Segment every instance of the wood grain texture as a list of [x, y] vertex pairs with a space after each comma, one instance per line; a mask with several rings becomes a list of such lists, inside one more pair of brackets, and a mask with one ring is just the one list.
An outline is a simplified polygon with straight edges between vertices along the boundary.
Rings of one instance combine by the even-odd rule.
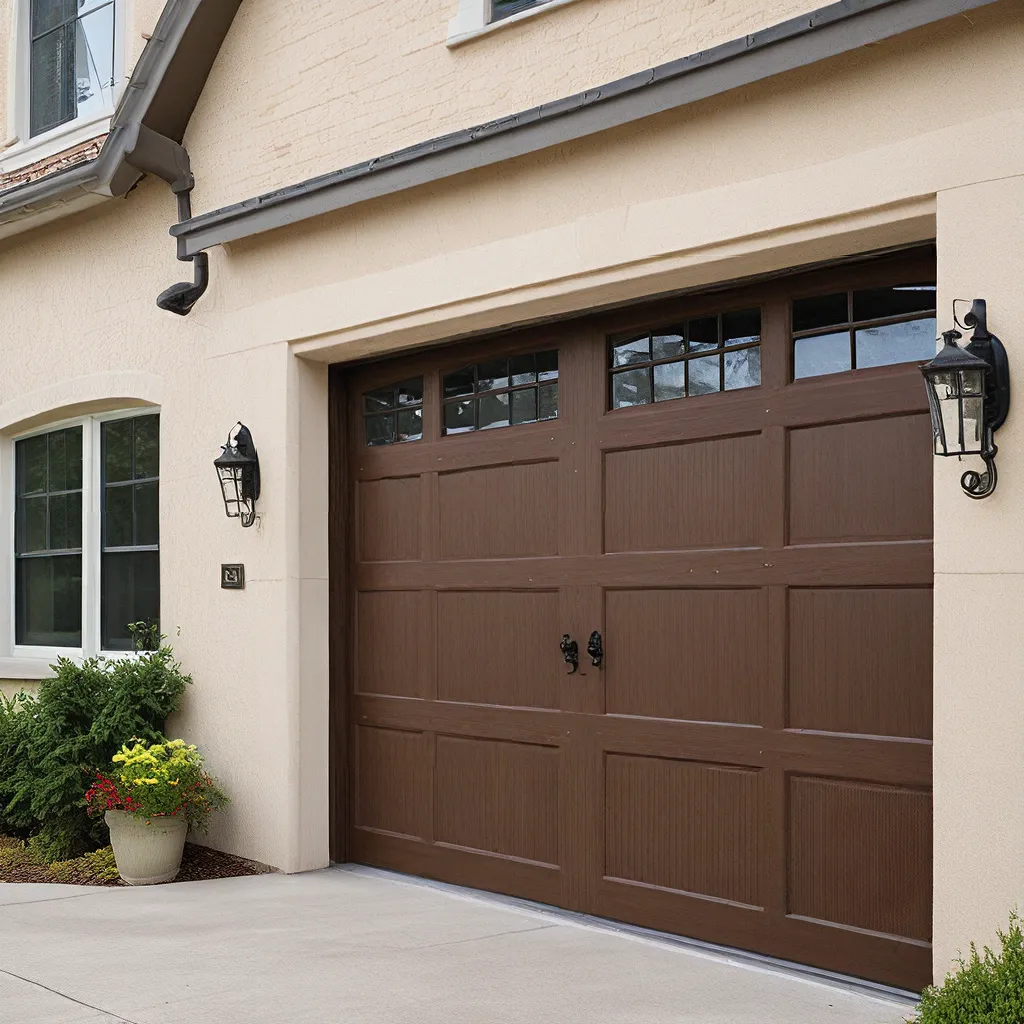
[[789, 913], [851, 927], [925, 941], [931, 938], [931, 883], [932, 821], [930, 792], [849, 781], [795, 777], [790, 783]]
[[441, 592], [438, 597], [438, 696], [443, 700], [516, 707], [558, 708], [559, 664], [556, 654], [559, 641], [557, 592], [482, 592]]
[[758, 486], [762, 462], [759, 436], [745, 436], [607, 453], [605, 460], [605, 544], [607, 552], [666, 550], [710, 547], [757, 546], [758, 505], [748, 500], [750, 491]]
[[932, 532], [932, 460], [930, 423], [927, 415], [891, 417], [840, 424], [833, 423], [790, 432], [790, 543], [812, 543], [877, 539], [894, 540], [928, 538]]
[[401, 478], [359, 482], [356, 486], [358, 533], [358, 557], [360, 561], [400, 561], [418, 559], [420, 548], [419, 532], [420, 498], [420, 477]]
[[873, 735], [932, 738], [932, 593], [930, 588], [851, 588], [847, 589], [791, 589], [789, 596], [789, 727]]
[[425, 595], [415, 591], [356, 593], [356, 636], [353, 684], [356, 692], [372, 693], [408, 697], [426, 697], [419, 663], [423, 655], [424, 605]]
[[559, 864], [558, 837], [558, 749], [552, 747], [438, 735], [436, 742], [435, 801], [435, 841], [552, 865]]
[[440, 557], [447, 559], [513, 558], [557, 553], [558, 465], [552, 461], [534, 464], [503, 466], [441, 474], [439, 480]]
[[356, 731], [355, 752], [356, 791], [354, 825], [423, 839], [429, 827], [425, 812], [429, 805], [429, 792], [424, 784], [428, 777], [425, 771], [429, 757], [429, 737], [423, 733], [378, 728], [358, 727]]
[[762, 720], [761, 694], [764, 688], [767, 663], [767, 598], [762, 590], [677, 590], [611, 591], [606, 594], [606, 633], [609, 652], [606, 673], [607, 708], [609, 713], [693, 721], [756, 724]]
[[760, 774], [757, 770], [659, 758], [609, 755], [606, 766], [606, 806], [605, 821], [606, 875], [758, 907], [762, 900], [759, 866], [764, 853], [762, 828], [763, 812]]

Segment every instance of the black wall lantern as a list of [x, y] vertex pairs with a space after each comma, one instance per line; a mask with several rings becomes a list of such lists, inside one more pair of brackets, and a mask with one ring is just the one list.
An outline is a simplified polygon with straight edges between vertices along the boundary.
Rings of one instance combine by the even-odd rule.
[[987, 330], [986, 300], [975, 299], [962, 324], [957, 320], [954, 302], [954, 321], [966, 330], [973, 329], [971, 341], [962, 349], [957, 343], [964, 335], [955, 329], [943, 332], [944, 346], [937, 356], [922, 367], [927, 386], [935, 454], [941, 456], [979, 456], [987, 468], [981, 473], [970, 469], [961, 476], [961, 487], [971, 498], [980, 499], [993, 494], [997, 483], [995, 460], [997, 449], [992, 435], [1005, 421], [1009, 410], [1010, 386], [1007, 356], [1002, 343]]
[[226, 513], [229, 518], [240, 518], [243, 527], [251, 527], [256, 520], [255, 504], [260, 495], [261, 486], [258, 456], [249, 429], [239, 422], [229, 434], [228, 443], [222, 447], [222, 454], [214, 461], [222, 490]]

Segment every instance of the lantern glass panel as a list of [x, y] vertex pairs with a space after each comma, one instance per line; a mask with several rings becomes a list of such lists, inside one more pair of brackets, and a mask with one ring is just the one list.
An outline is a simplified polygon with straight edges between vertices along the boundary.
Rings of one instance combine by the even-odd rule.
[[983, 396], [984, 392], [985, 376], [983, 371], [979, 370], [963, 370], [960, 374], [962, 382], [962, 394], [966, 396], [973, 395]]
[[979, 397], [963, 398], [963, 449], [965, 453], [980, 453], [982, 449], [983, 433], [983, 399]]

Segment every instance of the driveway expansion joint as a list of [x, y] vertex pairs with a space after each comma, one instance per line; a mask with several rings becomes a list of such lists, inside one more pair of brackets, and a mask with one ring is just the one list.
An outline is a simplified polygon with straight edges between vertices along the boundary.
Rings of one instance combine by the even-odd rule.
[[[130, 1020], [108, 1010], [83, 1001], [39, 982], [0, 968], [0, 973], [14, 979], [43, 990], [89, 1010], [100, 1013], [124, 1024], [140, 1024], [140, 1022]], [[39, 903], [48, 901], [35, 901]]]

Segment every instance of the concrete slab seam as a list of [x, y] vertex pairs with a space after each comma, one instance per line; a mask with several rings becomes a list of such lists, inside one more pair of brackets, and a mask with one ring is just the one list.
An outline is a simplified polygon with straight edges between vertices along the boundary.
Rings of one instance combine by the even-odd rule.
[[116, 1021], [120, 1021], [124, 1024], [139, 1024], [139, 1023], [97, 1006], [90, 1004], [32, 979], [26, 978], [1, 968], [0, 973], [48, 992], [82, 1007], [105, 1015]]

